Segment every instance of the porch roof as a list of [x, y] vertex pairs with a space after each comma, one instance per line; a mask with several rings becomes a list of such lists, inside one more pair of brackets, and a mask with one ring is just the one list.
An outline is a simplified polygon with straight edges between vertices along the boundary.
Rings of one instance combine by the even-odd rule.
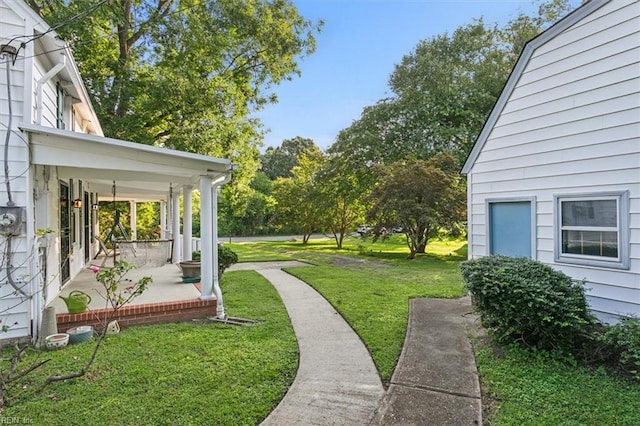
[[116, 186], [116, 198], [128, 200], [134, 199], [140, 201], [160, 199], [168, 193], [171, 184], [178, 192], [184, 184], [198, 188], [200, 176], [209, 176], [214, 179], [232, 172], [233, 166], [229, 160], [115, 139], [30, 124], [23, 124], [19, 127], [28, 134], [32, 164], [57, 167], [58, 176], [63, 179], [82, 179], [91, 183], [92, 191], [96, 191], [101, 199], [113, 199], [112, 188], [115, 180]]

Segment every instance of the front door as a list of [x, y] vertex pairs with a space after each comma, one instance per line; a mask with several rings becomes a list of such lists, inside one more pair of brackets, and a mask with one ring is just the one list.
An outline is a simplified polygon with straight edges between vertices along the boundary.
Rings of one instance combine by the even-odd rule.
[[491, 255], [501, 255], [513, 257], [522, 257], [531, 258], [532, 254], [532, 226], [531, 201], [516, 201], [512, 202], [489, 202], [489, 246]]
[[60, 233], [61, 246], [60, 255], [60, 261], [61, 269], [60, 273], [61, 277], [61, 285], [67, 282], [70, 277], [70, 261], [69, 257], [70, 253], [70, 233], [71, 215], [70, 217], [71, 201], [69, 195], [69, 187], [67, 183], [60, 181], [59, 186], [59, 211]]

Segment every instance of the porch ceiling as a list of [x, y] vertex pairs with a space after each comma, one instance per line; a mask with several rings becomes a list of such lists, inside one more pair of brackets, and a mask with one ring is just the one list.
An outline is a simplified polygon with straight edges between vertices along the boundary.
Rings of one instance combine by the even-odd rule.
[[28, 133], [32, 164], [57, 167], [58, 176], [63, 179], [80, 179], [91, 183], [92, 191], [98, 192], [100, 198], [109, 200], [113, 198], [112, 189], [115, 180], [117, 199], [137, 200], [141, 201], [160, 199], [168, 193], [171, 185], [179, 191], [183, 185], [193, 185], [198, 188], [200, 176], [209, 176], [215, 179], [231, 172], [234, 168], [229, 160], [108, 138], [46, 127], [32, 124], [24, 124], [19, 127]]

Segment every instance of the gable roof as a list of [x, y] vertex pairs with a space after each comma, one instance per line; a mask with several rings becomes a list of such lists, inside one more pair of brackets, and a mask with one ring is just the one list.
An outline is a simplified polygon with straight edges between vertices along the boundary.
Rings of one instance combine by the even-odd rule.
[[33, 46], [34, 51], [33, 56], [46, 56], [53, 65], [59, 63], [61, 56], [67, 57], [63, 68], [60, 72], [60, 76], [72, 84], [66, 88], [73, 97], [80, 99], [75, 108], [80, 114], [82, 119], [87, 125], [87, 132], [103, 136], [103, 131], [85, 85], [82, 79], [70, 47], [46, 21], [23, 0], [3, 0], [4, 4], [24, 20], [27, 31], [33, 31], [33, 34], [25, 34], [19, 37], [15, 37], [11, 40], [14, 44], [25, 41], [25, 39], [34, 41]]
[[502, 91], [484, 125], [473, 147], [466, 160], [461, 172], [463, 174], [469, 173], [483, 148], [493, 128], [501, 115], [506, 104], [510, 98], [533, 54], [537, 49], [583, 19], [610, 2], [612, 0], [590, 0], [575, 10], [546, 30], [534, 38], [527, 42]]

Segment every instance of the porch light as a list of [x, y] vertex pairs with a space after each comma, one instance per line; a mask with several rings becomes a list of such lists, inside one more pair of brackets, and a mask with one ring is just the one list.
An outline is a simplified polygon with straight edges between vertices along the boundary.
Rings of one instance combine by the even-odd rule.
[[78, 198], [74, 200], [73, 201], [73, 207], [76, 208], [81, 208], [82, 206], [82, 200]]

